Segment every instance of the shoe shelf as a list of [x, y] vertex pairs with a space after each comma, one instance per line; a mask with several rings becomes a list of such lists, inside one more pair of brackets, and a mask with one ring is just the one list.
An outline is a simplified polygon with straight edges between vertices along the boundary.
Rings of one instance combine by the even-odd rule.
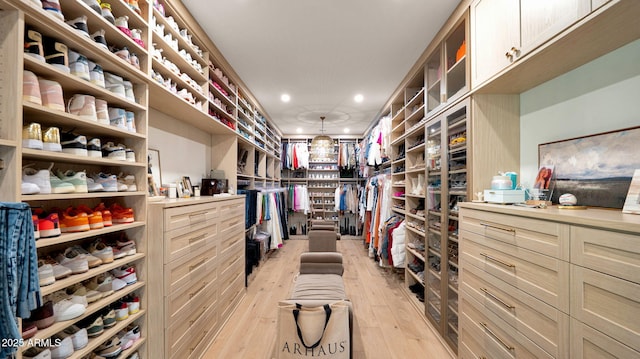
[[[130, 52], [145, 54], [147, 53], [147, 49], [141, 46], [98, 13], [94, 11], [82, 1], [74, 0], [59, 0], [66, 20], [71, 20], [83, 15], [87, 17], [87, 25], [89, 29], [89, 35], [101, 29], [105, 30], [105, 38], [110, 46], [114, 46], [120, 49], [124, 47], [128, 48]], [[141, 38], [146, 39], [148, 26], [144, 20], [126, 5], [124, 5], [119, 0], [109, 1], [114, 18], [118, 18], [122, 16], [128, 16], [127, 22], [130, 29], [138, 29], [142, 30]]]
[[[65, 112], [50, 109], [44, 106], [26, 101], [23, 101], [23, 112], [25, 117], [31, 121], [39, 123], [43, 125], [55, 125], [65, 127], [73, 128], [78, 132], [88, 136], [108, 136], [122, 138], [143, 139], [147, 136], [143, 133], [133, 132], [109, 125], [102, 124], [95, 121], [84, 119], [78, 116]], [[139, 131], [144, 126], [135, 126]]]
[[[76, 283], [78, 283], [107, 272], [126, 264], [133, 263], [145, 258], [145, 253], [137, 253], [113, 261], [112, 263], [102, 264], [83, 273], [71, 275], [65, 279], [57, 280], [51, 285], [41, 287], [41, 295], [44, 296], [66, 288]], [[102, 307], [114, 301], [110, 299], [119, 298], [112, 295], [90, 304], [89, 307]], [[119, 294], [130, 287], [140, 288], [145, 285], [143, 281], [138, 280], [138, 282], [127, 286], [113, 294]]]
[[[164, 34], [170, 33], [174, 39], [178, 39], [178, 48], [183, 49], [190, 54], [192, 59], [197, 61], [201, 65], [203, 69], [207, 67], [208, 63], [205, 59], [207, 58], [206, 53], [202, 52], [204, 48], [196, 44], [201, 51], [200, 54], [180, 33], [180, 32], [171, 26], [171, 22], [167, 20], [168, 18], [164, 16], [155, 7], [152, 9], [153, 15], [150, 27], [152, 30], [158, 25], [163, 25]], [[178, 25], [179, 29], [189, 32], [184, 28], [186, 27]], [[164, 3], [165, 11], [168, 10], [168, 5]], [[175, 17], [171, 17], [175, 20]], [[161, 36], [163, 35], [157, 34]]]
[[392, 208], [392, 212], [393, 211], [397, 213], [402, 215], [406, 215], [406, 211], [402, 209], [398, 208]]
[[22, 201], [40, 201], [63, 200], [83, 199], [100, 198], [107, 198], [130, 197], [136, 197], [146, 195], [146, 192], [142, 191], [138, 191], [136, 192], [98, 192], [80, 193], [58, 194], [46, 194], [40, 195], [36, 194], [32, 195], [22, 195]]
[[36, 248], [41, 248], [79, 240], [87, 238], [90, 238], [125, 230], [137, 228], [145, 226], [145, 222], [138, 221], [131, 223], [117, 224], [99, 229], [93, 229], [89, 231], [72, 233], [64, 233], [59, 236], [50, 238], [41, 238], [36, 241]]
[[[21, 3], [25, 16], [25, 22], [32, 28], [44, 35], [55, 37], [60, 35], [64, 36], [60, 40], [71, 49], [75, 50], [84, 55], [90, 60], [95, 60], [102, 67], [105, 72], [110, 72], [127, 78], [133, 82], [146, 83], [148, 80], [143, 66], [147, 60], [147, 51], [141, 48], [134, 42], [138, 49], [137, 53], [142, 70], [137, 69], [128, 62], [93, 41], [90, 37], [84, 36], [71, 28], [69, 25], [61, 21], [54, 16], [43, 10], [32, 5], [31, 2], [24, 1]], [[116, 29], [120, 38], [129, 38], [120, 31]], [[115, 43], [112, 39], [107, 38], [107, 43], [111, 45]], [[73, 76], [67, 74], [60, 72], [64, 75]], [[38, 60], [32, 60], [34, 63]]]
[[[146, 110], [146, 106], [117, 95], [104, 88], [98, 86], [77, 76], [64, 72], [55, 67], [44, 62], [39, 61], [27, 55], [24, 55], [24, 68], [33, 72], [40, 77], [41, 76], [49, 80], [53, 80], [59, 83], [62, 87], [64, 92], [67, 94], [73, 93], [86, 94], [105, 100], [112, 107], [118, 107], [133, 111], [142, 111]], [[135, 83], [134, 85], [134, 93], [135, 91]], [[100, 61], [97, 62], [101, 65]]]
[[228, 107], [227, 110], [221, 107], [217, 104], [210, 100], [208, 101], [209, 105], [209, 108], [214, 110], [215, 112], [223, 117], [229, 121], [233, 122], [231, 123], [236, 123], [236, 119], [234, 115], [231, 113], [226, 112], [230, 109], [232, 109], [232, 113], [235, 109], [235, 108]]
[[425, 219], [425, 218], [411, 213], [409, 212], [405, 212], [406, 216], [417, 220], [420, 221], [424, 221]]
[[[72, 355], [66, 359], [79, 359], [84, 358], [90, 354], [107, 340], [115, 336], [117, 336], [120, 331], [124, 330], [127, 326], [143, 316], [147, 312], [141, 309], [140, 312], [130, 315], [127, 319], [118, 322], [111, 328], [106, 329], [97, 337], [93, 338], [89, 338], [87, 346], [81, 349], [74, 351]], [[143, 343], [142, 341], [146, 339], [145, 337], [141, 337], [134, 345], [136, 348], [140, 348]], [[134, 351], [129, 351], [131, 347], [116, 357], [121, 358], [128, 358], [124, 355], [126, 351], [131, 355]]]
[[24, 148], [22, 152], [23, 156], [23, 159], [43, 161], [49, 161], [78, 164], [85, 164], [106, 166], [129, 167], [139, 168], [142, 167], [146, 167], [147, 164], [143, 162], [132, 162], [117, 160], [113, 160], [105, 158], [95, 158], [91, 157], [74, 155], [61, 152], [57, 152]]
[[[82, 315], [67, 321], [56, 322], [49, 327], [41, 330], [38, 330], [34, 337], [36, 339], [46, 339], [72, 325], [84, 319], [101, 310], [105, 307], [114, 302], [137, 290], [141, 289], [145, 286], [145, 282], [139, 282], [128, 286], [108, 296], [90, 304]], [[98, 337], [95, 338], [97, 343], [94, 348], [98, 346], [102, 342], [107, 339], [105, 334], [118, 327], [120, 328], [111, 334], [109, 338], [116, 334], [120, 330], [124, 328], [129, 323], [143, 316], [146, 311], [145, 309], [141, 308], [139, 312], [131, 315], [125, 320], [117, 322], [114, 327], [107, 330]]]
[[[176, 84], [177, 90], [185, 89], [192, 93], [195, 101], [199, 101], [203, 103], [207, 101], [207, 97], [204, 91], [201, 87], [195, 87], [189, 82], [183, 79], [180, 74], [173, 71], [159, 59], [152, 55], [152, 68], [157, 72], [161, 74], [165, 80], [169, 79]], [[176, 92], [175, 96], [179, 98], [188, 102], [187, 100], [182, 98]], [[159, 84], [155, 79], [154, 81]]]
[[0, 139], [0, 146], [6, 147], [10, 147], [14, 148], [17, 147], [17, 142], [13, 140], [4, 139]]
[[[202, 72], [197, 69], [179, 54], [175, 49], [171, 48], [164, 38], [155, 31], [153, 31], [152, 34], [153, 48], [162, 50], [162, 56], [177, 66], [182, 73], [185, 73], [202, 86], [207, 80], [206, 76], [204, 72], [204, 67]], [[151, 50], [152, 54], [155, 50]]]
[[212, 94], [215, 98], [220, 99], [221, 102], [234, 109], [236, 108], [236, 104], [234, 100], [233, 100], [228, 97], [217, 88], [215, 87], [211, 81], [208, 82], [209, 85], [209, 89], [211, 95]]
[[415, 228], [408, 226], [406, 226], [406, 229], [413, 233], [423, 237], [425, 236], [425, 233]]
[[[237, 89], [222, 72], [219, 68], [216, 68], [214, 64], [210, 61], [209, 70], [209, 82], [213, 87], [213, 81], [219, 85], [227, 92], [228, 96], [225, 96], [221, 93], [223, 97], [225, 97], [236, 105], [235, 102], [237, 95]], [[243, 102], [239, 97], [237, 104], [247, 109], [251, 114], [246, 116], [253, 118], [254, 112], [249, 104], [244, 100]], [[219, 92], [218, 88], [215, 90]]]
[[[146, 341], [146, 337], [141, 337], [141, 338], [135, 341], [131, 347], [127, 349], [122, 351], [120, 355], [117, 357], [123, 358], [127, 358], [139, 349]], [[132, 322], [128, 322], [125, 326], [125, 329], [130, 323]], [[71, 357], [69, 358], [73, 359], [77, 358]], [[84, 357], [80, 357], [82, 358], [84, 359]]]

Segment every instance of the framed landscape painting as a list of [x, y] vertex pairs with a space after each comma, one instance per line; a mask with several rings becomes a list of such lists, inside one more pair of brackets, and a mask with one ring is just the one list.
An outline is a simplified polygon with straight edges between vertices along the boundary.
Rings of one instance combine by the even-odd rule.
[[558, 203], [558, 197], [565, 193], [571, 193], [577, 197], [579, 205], [622, 209], [626, 198], [634, 171], [640, 168], [640, 126], [621, 130], [547, 143], [539, 145], [539, 166], [554, 166], [555, 190], [552, 199], [552, 203]]

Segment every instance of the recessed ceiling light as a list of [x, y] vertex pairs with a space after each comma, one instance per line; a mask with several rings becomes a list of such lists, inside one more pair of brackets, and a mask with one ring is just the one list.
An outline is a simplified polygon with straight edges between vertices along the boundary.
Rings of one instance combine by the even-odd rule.
[[299, 135], [300, 134], [302, 133], [302, 128], [297, 128], [296, 131]]
[[344, 133], [349, 133], [350, 131], [350, 129], [348, 128], [344, 128]]
[[358, 94], [354, 97], [354, 101], [358, 103], [361, 103], [362, 102], [364, 98], [362, 94]]
[[286, 94], [282, 94], [281, 97], [281, 101], [285, 102], [289, 102], [291, 98], [290, 99], [290, 95]]

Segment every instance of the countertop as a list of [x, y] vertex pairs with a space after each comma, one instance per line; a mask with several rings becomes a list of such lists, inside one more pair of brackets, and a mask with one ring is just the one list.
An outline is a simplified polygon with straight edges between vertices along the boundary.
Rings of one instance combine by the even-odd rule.
[[[620, 209], [593, 208], [581, 209], [562, 209], [557, 206], [551, 206], [544, 209], [540, 208], [531, 208], [519, 206], [471, 202], [461, 202], [457, 204], [461, 208], [465, 208], [519, 216], [565, 223], [593, 227], [604, 228], [619, 231], [635, 233], [640, 233], [640, 215], [622, 213]], [[460, 216], [464, 216], [463, 211]]]

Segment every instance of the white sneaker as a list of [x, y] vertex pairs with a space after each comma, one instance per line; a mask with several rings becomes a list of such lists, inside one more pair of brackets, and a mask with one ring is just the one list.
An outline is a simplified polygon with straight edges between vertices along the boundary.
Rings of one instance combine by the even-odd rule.
[[75, 186], [71, 183], [63, 181], [58, 177], [54, 175], [52, 171], [49, 171], [50, 175], [50, 181], [51, 193], [58, 194], [64, 194], [71, 193], [75, 192]]
[[[69, 63], [70, 73], [73, 75], [83, 79], [90, 82], [90, 76], [89, 61], [85, 56], [78, 53], [72, 50], [68, 50], [69, 58]], [[86, 19], [85, 21], [85, 27], [86, 25]], [[84, 33], [88, 36], [88, 33]]]
[[118, 177], [118, 185], [124, 184], [126, 186], [126, 190], [125, 191], [129, 192], [133, 192], [137, 191], [137, 186], [135, 182], [135, 177], [132, 175], [128, 175], [124, 176], [124, 174], [120, 173]]
[[135, 163], [136, 161], [135, 157], [135, 153], [131, 148], [127, 148], [127, 147], [121, 144], [118, 144], [117, 146], [126, 148], [125, 149], [125, 153], [126, 161], [129, 162]]
[[42, 261], [38, 261], [38, 267], [39, 285], [42, 286], [50, 285], [55, 283], [55, 278], [52, 264], [48, 264], [41, 260]]
[[123, 98], [127, 98], [125, 90], [124, 79], [120, 76], [108, 72], [104, 72], [105, 84], [105, 88], [114, 94]]
[[124, 146], [120, 145], [116, 145], [112, 142], [108, 142], [102, 146], [103, 158], [107, 158], [109, 159], [116, 160], [127, 161], [127, 156], [126, 151]]
[[137, 133], [136, 127], [135, 120], [135, 115], [134, 113], [130, 111], [127, 111], [125, 112], [126, 116], [126, 127], [129, 132]]
[[26, 195], [32, 194], [36, 194], [40, 193], [40, 188], [35, 184], [22, 181], [21, 186], [21, 194]]
[[110, 123], [110, 119], [108, 109], [108, 105], [106, 101], [101, 99], [96, 99], [95, 102], [97, 119], [98, 123], [105, 125], [109, 125]]
[[88, 157], [98, 158], [102, 158], [101, 142], [99, 138], [91, 138], [87, 143], [87, 149]]
[[51, 359], [65, 359], [69, 357], [74, 353], [74, 349], [73, 342], [71, 337], [62, 338], [57, 336], [52, 337], [54, 343], [56, 343], [56, 339], [61, 339], [58, 344], [50, 347], [51, 353]]
[[120, 108], [113, 108], [109, 107], [108, 109], [108, 113], [110, 125], [125, 130], [127, 129], [126, 122], [126, 112], [124, 109]]
[[126, 80], [123, 81], [123, 82], [125, 90], [125, 97], [130, 100], [134, 102], [135, 102], [135, 97], [133, 89], [133, 85], [130, 81]]
[[58, 334], [64, 338], [71, 337], [73, 345], [74, 350], [78, 350], [84, 348], [88, 343], [88, 334], [86, 328], [79, 328], [76, 324], [64, 329], [64, 331]]
[[[80, 316], [85, 313], [86, 309], [82, 304], [73, 303], [69, 298], [64, 291], [58, 291], [51, 294], [51, 298], [54, 304], [53, 305], [55, 321], [58, 322], [69, 320]], [[71, 347], [72, 344], [70, 340]]]
[[105, 191], [105, 190], [102, 184], [95, 182], [95, 180], [93, 178], [89, 177], [87, 177], [87, 188], [89, 193], [94, 192], [101, 192]]
[[61, 265], [70, 269], [73, 274], [77, 274], [87, 272], [89, 269], [88, 261], [84, 256], [70, 247], [65, 250], [65, 252], [60, 254], [56, 257], [56, 261]]
[[[25, 166], [23, 169], [22, 180], [23, 184], [31, 184], [36, 186], [40, 194], [51, 194], [52, 190], [51, 186], [49, 170], [37, 170], [33, 168]], [[29, 194], [24, 192], [23, 192], [23, 194]], [[33, 187], [30, 188], [33, 189]]]
[[88, 188], [87, 184], [86, 173], [83, 171], [76, 172], [71, 170], [68, 170], [65, 172], [58, 170], [57, 177], [65, 182], [71, 183], [75, 187], [74, 193], [88, 193]]
[[102, 186], [106, 192], [118, 192], [118, 185], [116, 175], [107, 174], [100, 172], [102, 173], [91, 175], [94, 181]]

